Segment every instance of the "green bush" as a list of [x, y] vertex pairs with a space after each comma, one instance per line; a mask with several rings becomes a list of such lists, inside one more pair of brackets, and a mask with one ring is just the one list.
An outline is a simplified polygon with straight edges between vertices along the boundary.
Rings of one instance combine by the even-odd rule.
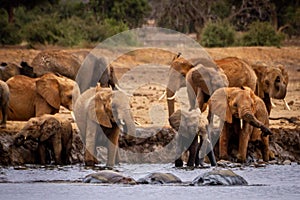
[[234, 43], [235, 32], [232, 26], [227, 23], [226, 23], [219, 21], [214, 23], [212, 22], [207, 23], [203, 29], [200, 42], [202, 46], [209, 47], [224, 47], [233, 45]]
[[61, 32], [58, 25], [57, 20], [56, 18], [52, 16], [47, 16], [49, 17], [39, 17], [34, 21], [31, 22], [26, 25], [25, 26], [23, 30], [24, 34], [24, 36], [29, 43], [34, 44], [38, 43], [43, 44], [56, 44], [59, 40], [60, 35], [61, 37]]
[[119, 22], [113, 19], [105, 19], [99, 23], [97, 23], [95, 19], [93, 17], [89, 17], [91, 18], [86, 19], [86, 24], [84, 30], [86, 33], [87, 41], [92, 42], [99, 42], [104, 40], [109, 37], [121, 32], [128, 30], [128, 26], [122, 22]]
[[[4, 44], [3, 45], [7, 44], [11, 45], [16, 44], [20, 44], [22, 40], [22, 38], [20, 32], [20, 27], [16, 24], [9, 24], [7, 21], [7, 17], [1, 17], [0, 20], [0, 44]], [[0, 10], [0, 16], [5, 16], [6, 13], [2, 10]]]
[[266, 22], [254, 22], [249, 26], [249, 30], [245, 33], [241, 40], [241, 45], [246, 46], [280, 46], [281, 43], [285, 36], [281, 34], [277, 34], [276, 32], [270, 23]]

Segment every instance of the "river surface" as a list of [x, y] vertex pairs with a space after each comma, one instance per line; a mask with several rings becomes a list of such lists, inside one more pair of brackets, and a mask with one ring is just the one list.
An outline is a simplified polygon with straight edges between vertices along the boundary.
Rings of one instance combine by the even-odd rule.
[[[0, 167], [0, 199], [6, 200], [35, 199], [39, 200], [54, 199], [79, 199], [83, 200], [96, 199], [107, 200], [122, 199], [156, 200], [179, 199], [183, 199], [187, 200], [192, 199], [220, 199], [224, 200], [229, 199], [285, 199], [300, 199], [300, 165], [293, 163], [290, 165], [270, 165], [260, 168], [248, 167], [231, 169], [235, 172], [243, 177], [248, 181], [249, 186], [204, 186], [170, 185], [117, 185], [99, 184], [81, 183], [82, 179], [87, 175], [97, 171], [96, 169], [89, 169], [79, 165], [59, 167], [28, 166], [27, 168], [19, 167]], [[184, 181], [191, 181], [200, 174], [213, 169], [198, 169], [190, 170], [173, 168], [173, 164], [122, 164], [115, 168], [123, 174], [130, 176], [136, 180], [152, 172], [170, 172], [176, 175]]]

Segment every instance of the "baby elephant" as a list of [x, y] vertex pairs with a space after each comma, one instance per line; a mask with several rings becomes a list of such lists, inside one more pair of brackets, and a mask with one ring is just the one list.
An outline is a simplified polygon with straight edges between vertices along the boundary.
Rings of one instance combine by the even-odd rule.
[[2, 120], [0, 126], [0, 128], [4, 128], [6, 127], [7, 115], [8, 106], [9, 98], [9, 90], [8, 86], [5, 81], [0, 80], [0, 102], [1, 108]]
[[[187, 166], [192, 167], [196, 166], [203, 165], [203, 158], [207, 153], [210, 160], [212, 166], [216, 166], [216, 161], [212, 149], [212, 145], [209, 139], [207, 130], [207, 126], [208, 122], [204, 117], [201, 117], [201, 112], [199, 108], [190, 111], [178, 110], [169, 117], [169, 121], [172, 128], [176, 130], [178, 133], [176, 152], [176, 156], [180, 156], [175, 162], [175, 167], [182, 167], [183, 163], [181, 155], [185, 150], [189, 150], [189, 156]], [[199, 156], [200, 147], [201, 149], [200, 155]]]
[[39, 164], [46, 164], [53, 155], [55, 164], [70, 164], [70, 160], [69, 157], [71, 152], [72, 144], [72, 127], [70, 122], [56, 115], [45, 114], [39, 117], [35, 117], [30, 119], [24, 127], [15, 137], [15, 144], [19, 146], [23, 145], [26, 149], [30, 149], [32, 151], [37, 151]]

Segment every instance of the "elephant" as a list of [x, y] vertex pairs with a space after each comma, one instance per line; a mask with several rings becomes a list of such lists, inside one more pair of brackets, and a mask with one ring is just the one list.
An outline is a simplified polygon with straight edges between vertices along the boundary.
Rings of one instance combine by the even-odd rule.
[[28, 65], [27, 62], [22, 61], [20, 64], [21, 65], [18, 65], [14, 63], [8, 63], [2, 62], [0, 68], [0, 80], [6, 81], [10, 78], [16, 75], [23, 75], [34, 78], [37, 76], [33, 73], [33, 68]]
[[31, 64], [35, 72], [38, 77], [50, 72], [59, 74], [71, 79], [76, 80], [79, 86], [81, 93], [91, 87], [95, 87], [98, 81], [103, 87], [107, 87], [111, 86], [114, 90], [117, 83], [117, 80], [112, 67], [107, 65], [105, 58], [100, 56], [99, 58], [94, 54], [87, 51], [80, 51], [72, 53], [58, 50], [47, 50], [39, 53], [33, 60]]
[[0, 104], [1, 108], [2, 120], [0, 126], [1, 128], [5, 128], [6, 126], [7, 117], [8, 107], [10, 93], [9, 95], [9, 88], [5, 81], [0, 80]]
[[17, 146], [22, 146], [32, 151], [36, 151], [38, 155], [38, 164], [48, 164], [47, 162], [51, 161], [52, 153], [54, 158], [55, 164], [70, 164], [70, 160], [72, 145], [72, 125], [68, 120], [63, 118], [56, 114], [56, 115], [45, 114], [39, 117], [34, 117], [29, 120], [26, 124], [15, 136], [14, 141]]
[[82, 64], [81, 68], [78, 71], [78, 73], [76, 77], [76, 81], [79, 86], [81, 94], [82, 93], [91, 87], [95, 87], [99, 81], [101, 87], [110, 87], [110, 86], [115, 90], [118, 82], [115, 74], [114, 69], [111, 65], [107, 65], [107, 62], [104, 57], [97, 58], [94, 54], [88, 54]]
[[214, 121], [215, 114], [220, 120], [220, 128], [222, 124], [223, 126], [219, 141], [219, 158], [222, 159], [228, 160], [228, 145], [230, 141], [238, 138], [238, 151], [237, 158], [239, 162], [245, 162], [247, 151], [249, 141], [262, 141], [263, 145], [262, 152], [264, 161], [269, 161], [269, 137], [272, 133], [268, 127], [269, 126], [268, 115], [264, 102], [257, 96], [254, 93], [250, 88], [244, 87], [240, 88], [236, 87], [228, 87], [216, 90], [209, 100], [210, 121]]
[[186, 81], [185, 79], [186, 75], [190, 69], [194, 68], [195, 65], [201, 64], [207, 67], [211, 67], [213, 68], [217, 66], [215, 64], [211, 59], [207, 58], [200, 58], [194, 59], [189, 61], [183, 58], [180, 53], [178, 55], [173, 58], [170, 68], [168, 77], [169, 77], [166, 90], [167, 100], [168, 109], [169, 115], [170, 117], [174, 112], [174, 102], [175, 94], [181, 87], [185, 87], [186, 85]]
[[[191, 69], [189, 71], [186, 75], [186, 82], [188, 97], [190, 104], [190, 109], [200, 108], [202, 112], [205, 111], [206, 106], [205, 106], [209, 98], [214, 91], [219, 88], [228, 86], [228, 82], [227, 78], [222, 69], [215, 68], [211, 67], [206, 67], [201, 64], [198, 64], [198, 65]], [[196, 102], [195, 100], [197, 100], [197, 104]]]
[[[234, 57], [229, 57], [222, 59], [218, 60], [214, 60], [207, 58], [195, 59], [187, 60], [182, 57], [178, 54], [173, 60], [170, 69], [169, 76], [169, 80], [166, 91], [167, 97], [169, 116], [174, 112], [174, 95], [180, 88], [185, 86], [189, 87], [185, 81], [185, 77], [187, 77], [187, 73], [196, 66], [200, 64], [204, 65], [203, 71], [207, 69], [213, 74], [213, 70], [217, 71], [220, 76], [217, 76], [218, 80], [223, 79], [225, 84], [227, 81], [229, 87], [240, 87], [245, 86], [249, 87], [255, 91], [256, 86], [256, 82], [257, 78], [255, 72], [247, 62], [241, 59]], [[202, 89], [197, 92], [196, 89], [205, 88], [207, 88], [207, 84], [209, 83], [209, 79], [204, 81], [206, 84], [203, 84], [204, 82], [200, 81], [199, 86], [195, 87], [196, 82], [192, 84], [191, 76], [189, 81], [191, 87], [187, 89], [189, 93], [190, 104], [195, 105], [195, 97], [191, 97], [196, 95], [199, 104], [202, 111], [206, 107], [202, 107], [206, 101], [213, 92], [215, 90], [211, 90], [209, 94], [206, 89], [206, 94]], [[228, 80], [225, 82], [224, 72]], [[197, 76], [201, 79], [206, 78], [205, 76], [201, 77]], [[201, 93], [198, 98], [198, 92]], [[195, 69], [193, 73], [197, 72]], [[201, 72], [200, 74], [205, 72]], [[192, 94], [193, 89], [194, 91]]]
[[2, 62], [0, 66], [0, 79], [4, 81], [6, 81], [10, 78], [16, 75], [20, 75], [21, 74], [20, 69], [21, 67], [14, 63], [8, 63]]
[[254, 91], [255, 91], [257, 82], [257, 77], [255, 72], [252, 68], [251, 65], [244, 60], [236, 57], [228, 57], [218, 60], [214, 60], [217, 65], [223, 70], [227, 77], [228, 81], [228, 87], [240, 87], [245, 86], [250, 88]]
[[106, 166], [113, 167], [115, 163], [115, 160], [118, 147], [118, 140], [121, 127], [124, 133], [126, 133], [131, 137], [135, 137], [136, 132], [134, 120], [131, 111], [128, 97], [120, 91], [114, 90], [110, 88], [104, 88], [97, 86], [97, 87], [88, 89], [84, 93], [80, 95], [74, 106], [74, 113], [75, 119], [81, 134], [82, 140], [85, 145], [85, 165], [92, 166], [98, 163], [96, 156], [96, 146], [101, 145], [107, 147], [108, 151]]
[[[172, 128], [177, 131], [178, 135], [177, 143], [176, 154], [179, 158], [175, 160], [175, 167], [183, 167], [183, 162], [181, 156], [184, 150], [189, 150], [189, 156], [187, 164], [188, 167], [192, 167], [201, 165], [204, 166], [203, 158], [207, 153], [210, 160], [212, 166], [216, 166], [216, 162], [211, 142], [210, 142], [208, 134], [207, 127], [208, 121], [201, 116], [201, 112], [199, 108], [190, 111], [178, 110], [169, 117], [169, 122]], [[199, 153], [201, 147], [201, 157]], [[205, 150], [210, 149], [207, 151]]]
[[37, 54], [32, 61], [31, 64], [34, 70], [34, 73], [36, 73], [37, 77], [40, 77], [47, 73], [51, 72], [53, 73], [57, 73], [64, 76], [69, 78], [75, 80], [75, 79], [77, 72], [81, 65], [78, 58], [75, 56], [67, 52], [59, 50], [44, 50]]
[[[255, 72], [257, 76], [257, 85], [255, 93], [263, 100], [267, 108], [269, 115], [272, 107], [271, 103], [271, 99], [269, 98], [280, 99], [284, 99], [286, 95], [287, 91], [288, 82], [289, 80], [288, 73], [285, 67], [286, 66], [281, 65], [273, 66], [268, 66], [264, 64], [253, 64], [252, 67]], [[285, 105], [287, 105], [286, 103], [285, 101]]]
[[10, 98], [8, 108], [8, 119], [11, 120], [27, 121], [32, 117], [36, 117], [45, 114], [54, 114], [58, 112], [61, 105], [65, 107], [70, 110], [72, 110], [72, 94], [76, 96], [77, 87], [76, 82], [72, 80], [62, 76], [57, 76], [52, 73], [48, 73], [38, 78], [32, 78], [21, 75], [17, 75], [11, 78], [6, 82], [9, 88], [10, 94]]

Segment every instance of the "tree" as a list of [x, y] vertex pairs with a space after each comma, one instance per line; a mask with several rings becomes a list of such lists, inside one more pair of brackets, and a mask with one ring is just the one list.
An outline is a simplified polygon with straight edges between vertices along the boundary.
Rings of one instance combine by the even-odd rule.
[[141, 25], [144, 21], [145, 18], [148, 14], [150, 10], [150, 7], [147, 0], [113, 0], [115, 1], [107, 0], [90, 0], [87, 4], [88, 9], [92, 12], [93, 12], [95, 17], [97, 21], [101, 21], [107, 18], [111, 18], [125, 23], [131, 28], [137, 27]]
[[14, 21], [14, 9], [19, 6], [24, 6], [28, 8], [32, 8], [37, 5], [43, 3], [48, 2], [53, 4], [58, 2], [58, 0], [1, 0], [0, 8], [1, 8], [5, 9], [8, 14], [8, 21], [9, 23], [13, 23]]

